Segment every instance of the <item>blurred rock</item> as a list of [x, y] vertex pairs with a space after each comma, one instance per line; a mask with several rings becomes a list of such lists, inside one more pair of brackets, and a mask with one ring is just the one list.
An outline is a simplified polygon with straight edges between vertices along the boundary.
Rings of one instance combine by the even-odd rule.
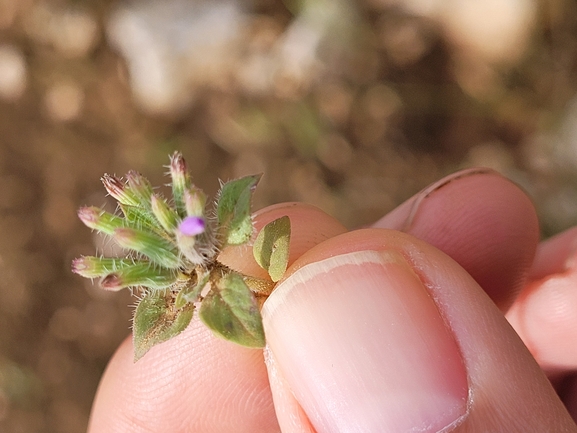
[[279, 40], [276, 47], [275, 85], [277, 94], [282, 97], [295, 97], [303, 95], [323, 74], [332, 57], [340, 57], [352, 44], [359, 20], [358, 12], [354, 2], [345, 0], [300, 1], [300, 9], [291, 23]]
[[107, 34], [111, 44], [120, 52], [127, 62], [130, 74], [130, 84], [140, 108], [151, 114], [170, 114], [186, 108], [194, 99], [194, 85], [216, 85], [226, 81], [234, 65], [235, 48], [244, 19], [242, 3], [232, 0], [205, 1], [201, 0], [171, 0], [160, 2], [147, 0], [139, 2], [127, 3], [113, 13], [107, 25]]
[[26, 87], [27, 75], [27, 69], [23, 53], [17, 47], [10, 45], [0, 45], [0, 98], [8, 100], [15, 100], [21, 97]]
[[226, 89], [232, 79], [238, 82], [247, 93], [264, 94], [273, 92], [284, 98], [294, 98], [309, 90], [311, 86], [325, 71], [326, 63], [334, 53], [338, 53], [350, 42], [358, 17], [353, 4], [345, 0], [331, 1], [304, 1], [295, 12], [295, 17], [284, 31], [277, 25], [271, 25], [270, 20], [254, 18], [249, 22], [242, 0], [222, 0], [210, 2], [205, 0], [172, 0], [162, 3], [148, 0], [140, 3], [127, 3], [112, 14], [107, 26], [107, 33], [111, 43], [127, 61], [130, 74], [130, 84], [139, 105], [147, 112], [153, 114], [177, 113], [190, 105], [195, 100], [195, 89], [202, 85]]

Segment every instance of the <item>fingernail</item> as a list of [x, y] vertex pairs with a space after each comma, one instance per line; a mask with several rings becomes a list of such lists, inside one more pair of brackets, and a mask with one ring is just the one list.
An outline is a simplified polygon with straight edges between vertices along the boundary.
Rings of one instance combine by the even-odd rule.
[[467, 177], [486, 174], [495, 174], [496, 172], [487, 168], [472, 168], [457, 172], [445, 177], [430, 185], [383, 217], [372, 226], [374, 227], [386, 228], [398, 230], [408, 233], [410, 232], [424, 202], [437, 191], [455, 181]]
[[462, 178], [483, 174], [495, 174], [496, 172], [492, 169], [480, 167], [471, 168], [462, 170], [447, 176], [430, 185], [418, 194], [412, 204], [401, 231], [408, 233], [422, 204], [422, 202], [432, 194], [450, 183]]
[[466, 412], [468, 391], [466, 371], [457, 344], [425, 286], [401, 254], [393, 251], [360, 251], [337, 256], [304, 266], [279, 285], [264, 304], [262, 313], [268, 347], [277, 363], [277, 367], [318, 433], [351, 432], [436, 432], [462, 418]]

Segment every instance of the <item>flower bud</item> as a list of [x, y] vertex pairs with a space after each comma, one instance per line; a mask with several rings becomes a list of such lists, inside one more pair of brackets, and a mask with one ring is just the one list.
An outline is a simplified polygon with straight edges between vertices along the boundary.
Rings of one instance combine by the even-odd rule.
[[191, 181], [189, 176], [184, 158], [180, 152], [176, 152], [171, 156], [170, 167], [170, 173], [172, 180], [172, 192], [177, 212], [182, 217], [186, 216], [186, 209], [184, 197], [184, 191], [191, 187]]
[[150, 262], [139, 262], [123, 268], [104, 276], [100, 282], [101, 287], [107, 290], [116, 291], [126, 287], [135, 286], [145, 286], [154, 289], [163, 289], [168, 287], [176, 281], [178, 277], [178, 272], [164, 268], [154, 267]]
[[128, 183], [128, 187], [134, 196], [139, 200], [139, 204], [141, 207], [150, 208], [150, 201], [153, 191], [152, 186], [148, 180], [138, 172], [131, 170], [126, 174], [126, 178]]
[[181, 261], [173, 243], [153, 233], [130, 228], [120, 228], [114, 231], [114, 238], [120, 246], [134, 250], [144, 255], [154, 262], [162, 266], [169, 268], [177, 268], [181, 266]]
[[140, 203], [138, 199], [131, 190], [127, 188], [125, 184], [118, 178], [111, 175], [105, 174], [101, 179], [103, 184], [108, 193], [120, 203], [125, 205], [136, 206]]
[[83, 256], [73, 260], [72, 265], [72, 272], [73, 272], [87, 278], [91, 278], [100, 277], [110, 273], [134, 264], [134, 260], [115, 258], [109, 258], [90, 256]]
[[187, 216], [193, 216], [198, 217], [203, 216], [207, 198], [206, 194], [201, 190], [194, 186], [192, 186], [184, 191], [184, 200]]
[[123, 227], [124, 223], [122, 218], [105, 211], [97, 207], [83, 207], [78, 210], [78, 215], [81, 221], [88, 227], [110, 235], [114, 234], [115, 229]]
[[171, 233], [177, 228], [178, 220], [179, 218], [177, 214], [167, 203], [163, 198], [156, 194], [151, 195], [151, 208], [154, 215], [156, 219], [165, 230]]

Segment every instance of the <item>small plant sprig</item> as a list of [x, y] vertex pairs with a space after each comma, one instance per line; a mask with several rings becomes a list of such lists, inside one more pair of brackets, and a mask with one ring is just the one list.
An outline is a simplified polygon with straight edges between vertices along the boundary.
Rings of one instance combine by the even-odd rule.
[[115, 291], [131, 287], [139, 299], [133, 318], [134, 357], [136, 362], [152, 347], [177, 335], [189, 325], [196, 309], [201, 320], [217, 335], [244, 346], [256, 348], [264, 347], [265, 341], [258, 299], [269, 295], [275, 282], [282, 278], [288, 263], [290, 237], [290, 219], [285, 216], [270, 222], [259, 233], [253, 243], [253, 253], [257, 263], [267, 271], [272, 280], [263, 280], [241, 274], [219, 262], [219, 254], [226, 246], [247, 244], [253, 240], [254, 225], [251, 216], [251, 198], [261, 175], [248, 176], [223, 184], [213, 209], [207, 210], [205, 194], [192, 184], [183, 156], [175, 151], [170, 160], [172, 199], [168, 200], [155, 191], [147, 179], [135, 171], [128, 172], [124, 180], [110, 175], [103, 175], [102, 181], [108, 193], [118, 202], [119, 213], [113, 214], [96, 207], [83, 207], [78, 210], [79, 217], [86, 226], [109, 236], [129, 253], [124, 257], [109, 257], [86, 256], [75, 259], [72, 264], [72, 271], [86, 278], [99, 278], [102, 289]]

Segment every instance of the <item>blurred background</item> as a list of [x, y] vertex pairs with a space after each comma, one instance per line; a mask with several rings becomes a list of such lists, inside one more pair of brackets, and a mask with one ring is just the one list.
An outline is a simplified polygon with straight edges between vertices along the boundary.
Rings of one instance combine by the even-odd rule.
[[577, 223], [577, 4], [572, 0], [259, 0], [53, 0], [0, 0], [0, 432], [84, 432], [99, 378], [117, 345], [129, 334], [132, 301], [128, 293], [105, 294], [69, 271], [71, 258], [95, 252], [99, 241], [75, 218], [78, 206], [110, 204], [98, 179], [105, 172], [121, 175], [132, 168], [144, 173], [156, 186], [166, 182], [163, 166], [174, 149], [183, 151], [196, 184], [212, 195], [218, 189], [218, 180], [264, 172], [254, 208], [293, 199], [316, 205], [351, 227], [372, 222], [435, 179], [461, 168], [476, 165], [492, 167], [522, 185], [535, 201], [546, 237]]

